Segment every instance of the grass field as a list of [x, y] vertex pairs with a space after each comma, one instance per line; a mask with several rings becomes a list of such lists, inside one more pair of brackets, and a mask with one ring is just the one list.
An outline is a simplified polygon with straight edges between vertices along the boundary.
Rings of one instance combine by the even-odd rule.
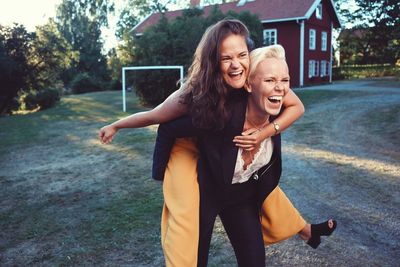
[[[127, 115], [121, 111], [121, 97], [119, 92], [101, 92], [63, 97], [58, 105], [51, 109], [26, 115], [0, 118], [0, 266], [163, 266], [163, 257], [160, 244], [159, 224], [163, 201], [160, 183], [151, 179], [151, 163], [155, 134], [157, 127], [153, 126], [142, 129], [120, 131], [111, 145], [101, 145], [97, 138], [98, 129], [102, 126]], [[216, 227], [212, 243], [210, 266], [231, 266], [235, 264], [234, 255], [219, 222]], [[334, 91], [311, 90], [298, 92], [307, 108], [317, 101], [329, 101], [361, 96], [363, 92], [339, 93]], [[400, 111], [398, 106], [393, 109], [384, 111], [388, 114], [383, 123], [394, 125], [399, 129], [400, 123], [399, 119]], [[145, 110], [134, 96], [128, 95], [128, 114]], [[381, 121], [380, 117], [372, 115], [361, 123], [369, 126]], [[314, 125], [298, 125], [296, 131], [301, 134]], [[386, 134], [391, 137], [398, 135], [392, 128]], [[382, 132], [379, 127], [371, 130]]]
[[[103, 146], [96, 140], [99, 127], [127, 115], [121, 111], [121, 97], [119, 92], [103, 92], [84, 95], [64, 97], [55, 108], [27, 115], [1, 118], [2, 130], [0, 134], [1, 196], [1, 210], [0, 217], [2, 262], [24, 266], [34, 264], [44, 265], [99, 264], [122, 261], [151, 262], [160, 257], [158, 225], [162, 203], [162, 196], [159, 185], [150, 179], [151, 157], [154, 140], [154, 127], [132, 131], [121, 131], [113, 145]], [[139, 106], [137, 99], [131, 97], [128, 103], [130, 113], [145, 109]], [[122, 259], [114, 259], [126, 249], [130, 249]]]

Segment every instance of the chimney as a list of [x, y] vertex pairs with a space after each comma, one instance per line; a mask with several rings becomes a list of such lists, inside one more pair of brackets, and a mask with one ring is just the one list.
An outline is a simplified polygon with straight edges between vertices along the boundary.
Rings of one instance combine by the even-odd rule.
[[190, 0], [190, 6], [191, 8], [200, 7], [200, 0]]

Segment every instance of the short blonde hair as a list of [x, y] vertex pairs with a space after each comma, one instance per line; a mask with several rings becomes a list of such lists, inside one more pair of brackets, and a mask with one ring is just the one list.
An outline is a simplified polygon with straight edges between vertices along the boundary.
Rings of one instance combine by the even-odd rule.
[[286, 60], [285, 55], [285, 51], [282, 45], [271, 45], [269, 46], [261, 47], [253, 50], [250, 54], [250, 61], [249, 78], [251, 78], [254, 74], [259, 63], [264, 60], [269, 58], [273, 58]]

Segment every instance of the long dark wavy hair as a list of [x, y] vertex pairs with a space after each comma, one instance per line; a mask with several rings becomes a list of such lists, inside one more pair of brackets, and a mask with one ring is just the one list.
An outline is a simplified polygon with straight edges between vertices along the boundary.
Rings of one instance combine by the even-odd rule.
[[223, 129], [229, 116], [229, 112], [226, 105], [228, 99], [229, 91], [232, 90], [224, 81], [220, 68], [220, 47], [223, 40], [228, 36], [233, 34], [243, 36], [246, 41], [249, 51], [251, 50], [252, 42], [249, 37], [249, 32], [247, 28], [241, 21], [234, 19], [224, 19], [209, 27], [205, 32], [195, 52], [193, 61], [189, 69], [187, 78], [184, 84], [185, 91], [182, 97], [182, 102], [187, 105], [195, 126], [199, 128], [208, 129]]

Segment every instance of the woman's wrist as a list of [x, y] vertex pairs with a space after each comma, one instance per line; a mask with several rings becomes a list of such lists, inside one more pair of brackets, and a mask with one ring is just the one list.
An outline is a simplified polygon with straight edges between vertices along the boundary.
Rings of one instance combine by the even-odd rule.
[[115, 122], [109, 125], [113, 130], [117, 131], [122, 128], [118, 125], [118, 122]]
[[275, 135], [276, 135], [280, 133], [280, 125], [275, 121], [273, 121], [272, 124], [274, 128], [275, 132], [274, 136]]
[[262, 128], [262, 129], [259, 133], [260, 143], [263, 140], [268, 138], [274, 136], [275, 132], [275, 129], [272, 123], [269, 123], [269, 124]]

